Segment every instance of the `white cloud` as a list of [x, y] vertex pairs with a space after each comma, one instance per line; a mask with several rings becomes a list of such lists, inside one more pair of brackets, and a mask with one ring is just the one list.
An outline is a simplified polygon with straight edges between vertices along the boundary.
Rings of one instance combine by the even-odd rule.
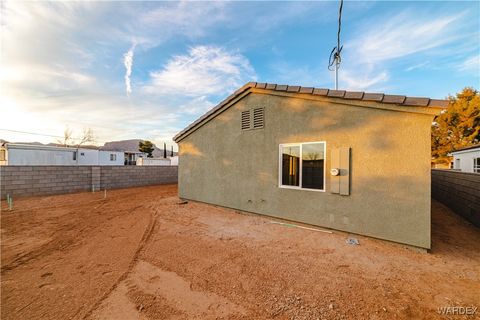
[[382, 91], [380, 89], [389, 78], [388, 74], [385, 70], [378, 72], [353, 72], [350, 70], [341, 70], [339, 74], [339, 81], [341, 89], [348, 90], [359, 91], [372, 90]]
[[468, 58], [461, 63], [460, 62], [459, 69], [463, 71], [475, 73], [476, 75], [480, 75], [480, 55], [478, 54]]
[[466, 17], [467, 13], [463, 12], [455, 14], [437, 16], [433, 15], [427, 19], [423, 17], [421, 12], [414, 12], [410, 10], [406, 10], [393, 16], [389, 16], [378, 19], [370, 19], [365, 23], [357, 27], [357, 35], [345, 43], [342, 67], [340, 71], [340, 88], [351, 90], [384, 91], [390, 78], [390, 69], [395, 65], [409, 63], [409, 67], [403, 67], [406, 72], [432, 65], [429, 60], [432, 55], [437, 56], [441, 55], [452, 56], [451, 48], [446, 46], [468, 39], [469, 35], [468, 30], [461, 21]]
[[404, 69], [407, 71], [407, 72], [415, 70], [424, 68], [430, 65], [430, 61], [426, 60], [428, 61], [421, 62], [410, 66]]
[[208, 95], [224, 94], [234, 90], [247, 82], [256, 80], [256, 74], [248, 59], [239, 53], [228, 51], [222, 47], [212, 46], [197, 46], [189, 49], [188, 54], [175, 56], [168, 61], [162, 70], [151, 72], [151, 83], [145, 87], [145, 91], [151, 93], [185, 95], [193, 97]]
[[130, 75], [131, 77], [133, 63], [134, 51], [136, 44], [133, 44], [131, 48], [125, 53], [123, 57], [123, 61], [125, 68], [126, 69], [124, 78], [125, 82], [127, 96], [129, 96], [132, 92]]
[[201, 96], [191, 100], [180, 106], [179, 111], [186, 114], [195, 115], [199, 115], [203, 114], [209, 110], [214, 106], [214, 103], [210, 102], [207, 98], [206, 96]]
[[345, 49], [355, 52], [355, 56], [360, 62], [376, 63], [403, 57], [435, 48], [460, 39], [467, 35], [459, 32], [459, 21], [466, 15], [463, 13], [426, 19], [409, 11], [399, 13], [395, 16], [382, 21], [375, 20], [373, 24], [369, 23], [360, 29], [360, 35], [351, 42], [346, 44]]

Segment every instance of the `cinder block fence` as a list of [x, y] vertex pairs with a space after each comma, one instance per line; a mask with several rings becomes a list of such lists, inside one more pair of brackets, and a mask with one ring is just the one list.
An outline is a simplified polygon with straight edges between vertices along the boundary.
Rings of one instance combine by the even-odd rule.
[[478, 227], [480, 227], [480, 174], [476, 173], [468, 173], [452, 170], [448, 170], [432, 169], [432, 177], [431, 181], [432, 185], [432, 197], [436, 200], [444, 204], [463, 217]]
[[104, 189], [111, 189], [160, 184], [177, 183], [178, 179], [178, 166], [0, 166], [0, 191], [1, 199], [5, 199], [8, 193], [14, 197], [59, 194]]

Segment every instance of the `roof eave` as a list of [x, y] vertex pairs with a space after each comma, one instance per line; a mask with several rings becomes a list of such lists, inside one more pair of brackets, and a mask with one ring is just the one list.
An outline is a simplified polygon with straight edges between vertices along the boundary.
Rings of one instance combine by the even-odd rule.
[[[411, 97], [399, 95], [388, 95], [381, 93], [372, 93], [338, 90], [332, 90], [323, 88], [305, 87], [253, 82], [248, 82], [232, 94], [173, 137], [173, 140], [178, 143], [204, 123], [212, 116], [241, 95], [254, 89], [261, 90], [265, 92], [282, 92], [300, 97], [304, 97], [308, 95], [324, 97], [330, 99], [351, 101], [353, 103], [347, 103], [343, 102], [342, 104], [350, 104], [356, 106], [355, 101], [363, 102], [373, 102], [379, 105], [387, 105], [396, 106], [404, 109], [398, 109], [398, 111], [410, 111], [403, 108], [408, 107], [419, 107], [423, 109], [425, 114], [435, 115], [448, 106], [449, 100], [443, 100], [420, 97]], [[384, 108], [388, 110], [393, 108]]]

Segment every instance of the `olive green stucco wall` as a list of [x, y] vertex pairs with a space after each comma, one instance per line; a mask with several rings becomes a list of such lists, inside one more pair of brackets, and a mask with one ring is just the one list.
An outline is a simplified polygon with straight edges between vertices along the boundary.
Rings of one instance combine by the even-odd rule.
[[[256, 213], [273, 216], [375, 237], [426, 248], [430, 248], [430, 127], [433, 115], [421, 114], [354, 106], [338, 99], [326, 99], [309, 100], [257, 92], [250, 93], [179, 142], [179, 193], [180, 197]], [[326, 140], [326, 192], [285, 189], [278, 187], [279, 144]], [[351, 175], [350, 196], [343, 196], [330, 193], [330, 150], [341, 147], [351, 147]], [[240, 130], [240, 112], [255, 107], [265, 107], [265, 129], [245, 131]], [[412, 106], [411, 111], [420, 110]]]

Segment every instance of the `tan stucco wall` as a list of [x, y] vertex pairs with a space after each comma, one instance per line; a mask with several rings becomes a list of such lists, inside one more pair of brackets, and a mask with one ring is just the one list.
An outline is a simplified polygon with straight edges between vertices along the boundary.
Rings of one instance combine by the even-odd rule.
[[[251, 93], [179, 142], [179, 193], [180, 197], [311, 224], [375, 237], [426, 248], [430, 248], [430, 126], [433, 116], [429, 115], [361, 107], [333, 103], [340, 100], [330, 99], [316, 101], [257, 93]], [[284, 189], [278, 187], [279, 144], [310, 141], [326, 141], [326, 192]], [[330, 193], [330, 150], [339, 147], [351, 147], [351, 195], [345, 196]], [[265, 129], [242, 131], [240, 127], [240, 111], [261, 106], [265, 107]]]

